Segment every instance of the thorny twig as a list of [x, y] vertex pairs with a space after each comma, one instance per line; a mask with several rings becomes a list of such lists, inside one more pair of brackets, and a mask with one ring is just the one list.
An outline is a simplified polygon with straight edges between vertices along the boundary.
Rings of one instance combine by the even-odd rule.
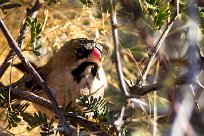
[[153, 63], [156, 56], [164, 40], [171, 28], [173, 24], [175, 19], [176, 19], [178, 15], [179, 14], [175, 13], [170, 21], [167, 25], [161, 36], [155, 46], [153, 50], [150, 54], [150, 57], [147, 64], [145, 66], [142, 72], [137, 79], [136, 84], [136, 86], [142, 86], [143, 82], [144, 81], [149, 70], [152, 64]]
[[[8, 54], [4, 61], [0, 67], [0, 80], [1, 78], [2, 77], [4, 73], [10, 65], [12, 62], [12, 60], [15, 54], [15, 52], [11, 49]], [[19, 47], [21, 46], [29, 29], [28, 25], [24, 22], [21, 28], [19, 33], [19, 37], [17, 39], [17, 43]], [[37, 0], [33, 7], [29, 10], [27, 14], [27, 19], [28, 17], [35, 18], [42, 4]]]
[[[11, 94], [15, 97], [16, 97], [21, 100], [26, 100], [33, 103], [37, 104], [44, 107], [49, 110], [53, 112], [55, 112], [54, 107], [53, 109], [53, 104], [48, 100], [33, 93], [32, 92], [20, 90], [12, 87], [9, 88], [11, 90]], [[90, 130], [91, 131], [95, 131], [99, 132], [100, 131], [101, 133], [97, 135], [102, 136], [107, 136], [107, 134], [100, 129], [97, 124], [94, 123], [80, 116], [79, 116], [72, 112], [70, 112], [69, 111], [68, 116], [71, 120], [73, 120], [77, 122], [82, 126]], [[1, 87], [0, 89], [4, 90], [8, 90], [8, 88], [9, 87], [3, 86], [5, 87]], [[61, 108], [63, 107], [58, 106]]]
[[62, 110], [59, 108], [57, 103], [53, 94], [53, 90], [50, 89], [44, 81], [33, 67], [27, 60], [23, 54], [22, 53], [19, 47], [15, 41], [6, 27], [2, 19], [0, 17], [0, 27], [10, 46], [15, 52], [23, 64], [27, 69], [33, 76], [34, 78], [37, 82], [43, 89], [52, 103], [53, 103], [53, 108], [54, 108], [65, 131], [64, 132], [65, 135], [71, 135], [71, 129], [69, 125], [67, 123], [63, 113], [62, 114]]

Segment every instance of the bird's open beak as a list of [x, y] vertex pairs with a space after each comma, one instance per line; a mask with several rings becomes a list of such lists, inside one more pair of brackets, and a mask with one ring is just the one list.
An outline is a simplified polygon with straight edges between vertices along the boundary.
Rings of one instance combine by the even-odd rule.
[[87, 62], [91, 62], [96, 63], [99, 67], [101, 62], [102, 56], [102, 55], [99, 49], [95, 47], [94, 48], [89, 55], [87, 59]]

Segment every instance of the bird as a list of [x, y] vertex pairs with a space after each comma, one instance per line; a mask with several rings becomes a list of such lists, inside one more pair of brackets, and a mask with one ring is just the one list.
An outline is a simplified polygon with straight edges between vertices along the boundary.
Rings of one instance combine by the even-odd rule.
[[[70, 102], [72, 101], [74, 106], [77, 106], [75, 100], [85, 95], [89, 97], [92, 96], [95, 98], [99, 98], [99, 97], [103, 98], [104, 94], [104, 91], [107, 87], [107, 80], [104, 71], [102, 67], [102, 46], [93, 40], [90, 40], [86, 38], [78, 38], [76, 39], [72, 39], [66, 42], [49, 60], [45, 65], [39, 68], [36, 68], [38, 73], [39, 73], [48, 85], [50, 88], [54, 89], [57, 103], [61, 106], [64, 107]], [[43, 89], [33, 80], [24, 83], [26, 89], [35, 92], [39, 92], [38, 95], [45, 98], [48, 98], [44, 92], [45, 91], [38, 91]], [[23, 71], [19, 66], [15, 66]], [[38, 106], [34, 106], [40, 108]]]

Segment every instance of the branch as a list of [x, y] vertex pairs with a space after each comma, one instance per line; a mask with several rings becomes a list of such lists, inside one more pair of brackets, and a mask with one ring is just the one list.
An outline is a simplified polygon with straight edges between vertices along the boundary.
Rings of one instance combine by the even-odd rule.
[[[15, 52], [11, 49], [9, 52], [9, 53], [0, 67], [0, 80], [1, 78], [2, 77], [4, 73], [10, 65], [12, 62], [12, 60], [15, 54]], [[24, 22], [22, 26], [21, 27], [19, 34], [19, 37], [17, 39], [17, 43], [20, 48], [22, 44], [29, 29], [28, 25]], [[27, 19], [28, 17], [35, 18], [42, 4], [37, 0], [33, 7], [29, 10], [27, 14]]]
[[[159, 90], [164, 87], [163, 82], [159, 82], [161, 83], [156, 83], [151, 85], [145, 86], [140, 86], [142, 87], [136, 86], [134, 86], [129, 88], [131, 93], [131, 94], [136, 95], [143, 96], [149, 93]], [[190, 84], [195, 84], [197, 83], [193, 80], [195, 79], [189, 78], [190, 74], [189, 72], [188, 74], [186, 74], [180, 77], [173, 80], [174, 81], [173, 85], [177, 85]]]
[[137, 86], [141, 86], [143, 83], [144, 79], [145, 79], [148, 72], [157, 54], [159, 50], [162, 45], [163, 42], [171, 28], [174, 22], [178, 15], [179, 14], [175, 13], [170, 21], [167, 25], [161, 36], [155, 46], [152, 52], [150, 52], [150, 56], [151, 55], [148, 61], [147, 66], [146, 64], [142, 72], [138, 78], [137, 79], [136, 84]]
[[26, 68], [32, 75], [36, 81], [43, 89], [52, 103], [56, 113], [57, 113], [58, 116], [61, 123], [65, 130], [65, 135], [71, 135], [71, 129], [69, 125], [67, 123], [63, 113], [62, 114], [62, 110], [59, 108], [54, 96], [52, 93], [53, 92], [47, 85], [37, 72], [33, 67], [27, 60], [23, 54], [22, 53], [19, 47], [9, 32], [4, 23], [2, 19], [0, 17], [0, 27], [10, 46], [15, 52], [23, 64]]
[[118, 34], [117, 27], [117, 22], [116, 17], [115, 6], [113, 6], [112, 0], [110, 0], [110, 2], [111, 16], [110, 14], [111, 20], [112, 34], [114, 46], [114, 51], [113, 55], [114, 59], [114, 64], [115, 64], [118, 76], [121, 90], [125, 93], [126, 96], [130, 95], [129, 94], [126, 88], [126, 84], [124, 80], [124, 76], [122, 70], [121, 62], [120, 61], [119, 46]]
[[[16, 89], [16, 88], [11, 87], [8, 89], [10, 89], [12, 95], [13, 95], [19, 99], [23, 100], [27, 100], [28, 101], [39, 105], [44, 107], [49, 110], [56, 113], [53, 107], [53, 104], [48, 100], [33, 93], [28, 91], [24, 91]], [[107, 136], [107, 134], [100, 129], [97, 124], [90, 121], [80, 116], [79, 116], [72, 112], [70, 112], [69, 111], [68, 116], [71, 120], [73, 120], [77, 122], [84, 127], [91, 131], [99, 131], [102, 133], [97, 135], [101, 136]], [[0, 89], [1, 89], [5, 90], [9, 88], [6, 86], [5, 86], [1, 88]], [[60, 108], [62, 109], [61, 105]]]
[[[126, 83], [124, 79], [125, 79], [123, 74], [121, 62], [120, 60], [119, 45], [117, 26], [117, 21], [116, 16], [115, 5], [113, 5], [113, 1], [111, 0], [110, 0], [110, 4], [111, 16], [110, 14], [111, 20], [112, 34], [114, 46], [114, 51], [113, 55], [114, 59], [114, 63], [116, 67], [117, 72], [119, 80], [119, 82], [122, 93], [124, 93], [127, 98], [129, 95], [129, 93], [126, 88]], [[123, 106], [121, 110], [121, 114], [118, 118], [114, 123], [115, 126], [117, 130], [116, 132], [118, 136], [121, 136], [121, 127], [123, 123], [123, 119], [125, 110], [125, 106]]]
[[96, 135], [100, 136], [108, 136], [108, 134], [107, 134], [100, 129], [97, 124], [94, 123], [82, 117], [78, 116], [72, 112], [69, 112], [68, 115], [69, 116], [71, 120], [73, 120], [77, 122], [84, 127], [85, 127], [91, 131], [98, 131], [101, 133]]

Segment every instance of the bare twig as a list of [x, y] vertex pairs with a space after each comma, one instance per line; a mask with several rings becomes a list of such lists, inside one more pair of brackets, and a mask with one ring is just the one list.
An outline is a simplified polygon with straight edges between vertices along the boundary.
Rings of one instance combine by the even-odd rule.
[[[122, 70], [122, 68], [120, 60], [119, 45], [118, 34], [117, 27], [117, 23], [115, 7], [113, 4], [112, 0], [110, 0], [111, 18], [112, 35], [113, 39], [114, 47], [114, 51], [113, 55], [114, 59], [114, 63], [116, 67], [117, 72], [119, 80], [119, 82], [122, 93], [124, 93], [126, 97], [130, 95], [129, 94], [127, 90], [125, 81], [124, 78], [125, 80]], [[123, 108], [121, 110], [121, 114], [118, 118], [114, 123], [115, 126], [117, 130], [117, 135], [121, 136], [121, 131], [120, 133], [121, 126], [123, 123], [123, 118], [125, 110], [125, 109], [124, 105]]]
[[[11, 91], [12, 96], [14, 96], [14, 97], [19, 99], [17, 100], [26, 100], [34, 103], [47, 108], [48, 109], [54, 112], [55, 112], [53, 105], [50, 101], [31, 92], [27, 91], [23, 91], [12, 87], [9, 88]], [[4, 88], [0, 88], [6, 90], [7, 88], [8, 87], [2, 87]]]
[[[162, 88], [163, 87], [163, 83], [161, 81], [160, 83], [156, 83], [151, 85], [145, 86], [136, 86], [130, 87], [130, 90], [131, 94], [139, 96], [141, 96], [145, 95], [154, 91], [156, 91]], [[193, 80], [195, 79], [189, 79], [189, 74], [191, 73], [187, 74], [186, 74], [173, 80], [174, 81], [174, 85], [178, 85], [189, 84], [194, 84], [197, 82]]]
[[[4, 73], [10, 65], [15, 54], [15, 52], [11, 49], [8, 54], [4, 61], [0, 67], [0, 80], [1, 78], [2, 77]], [[21, 46], [29, 29], [28, 25], [24, 22], [21, 28], [19, 33], [19, 37], [17, 39], [17, 43], [19, 47]], [[37, 14], [39, 9], [40, 9], [41, 5], [41, 3], [37, 0], [33, 7], [29, 10], [27, 14], [27, 19], [28, 17], [35, 18]]]
[[0, 17], [0, 27], [10, 46], [15, 52], [23, 64], [27, 69], [33, 76], [34, 78], [37, 82], [43, 89], [46, 93], [48, 97], [53, 104], [53, 109], [54, 107], [55, 111], [59, 117], [59, 119], [61, 123], [65, 130], [65, 135], [71, 135], [71, 129], [69, 125], [67, 123], [63, 113], [62, 112], [60, 108], [59, 108], [54, 96], [52, 92], [53, 92], [47, 85], [37, 72], [33, 67], [27, 60], [23, 54], [22, 53], [19, 47], [9, 32], [4, 23], [2, 19]]
[[121, 135], [120, 131], [122, 126], [124, 123], [123, 119], [125, 111], [125, 106], [123, 106], [121, 110], [120, 117], [119, 115], [118, 120], [115, 121], [114, 124], [115, 125], [118, 132], [119, 132], [118, 135], [118, 136], [122, 136]]
[[143, 83], [144, 79], [145, 79], [148, 72], [152, 64], [153, 63], [156, 56], [164, 40], [172, 26], [174, 22], [174, 21], [178, 15], [176, 14], [178, 13], [175, 13], [170, 21], [167, 25], [161, 36], [156, 44], [154, 48], [150, 54], [151, 55], [148, 61], [147, 66], [146, 64], [142, 72], [137, 79], [136, 84], [136, 86], [141, 86]]
[[[26, 100], [33, 103], [37, 104], [44, 107], [49, 110], [56, 113], [53, 107], [53, 104], [48, 100], [33, 93], [32, 92], [19, 90], [15, 88], [11, 87], [10, 90], [11, 90], [11, 94], [15, 97], [16, 97], [21, 100]], [[70, 112], [69, 111], [68, 116], [71, 120], [73, 120], [77, 122], [82, 126], [86, 128], [91, 131], [100, 131], [101, 133], [97, 135], [102, 136], [107, 136], [107, 134], [100, 129], [97, 124], [94, 123], [80, 116], [79, 116], [72, 112]], [[0, 89], [4, 90], [8, 90], [9, 89], [5, 86], [6, 87], [1, 87]], [[61, 108], [63, 107], [58, 106]]]
[[130, 95], [129, 94], [126, 88], [126, 84], [124, 80], [124, 76], [122, 70], [121, 62], [120, 61], [119, 46], [118, 34], [117, 29], [117, 22], [116, 17], [115, 6], [113, 6], [112, 0], [110, 0], [111, 17], [111, 18], [112, 34], [114, 46], [114, 51], [113, 55], [114, 59], [114, 64], [115, 64], [118, 76], [121, 90], [125, 93], [126, 96]]

